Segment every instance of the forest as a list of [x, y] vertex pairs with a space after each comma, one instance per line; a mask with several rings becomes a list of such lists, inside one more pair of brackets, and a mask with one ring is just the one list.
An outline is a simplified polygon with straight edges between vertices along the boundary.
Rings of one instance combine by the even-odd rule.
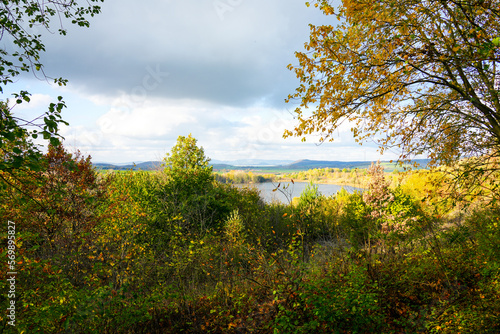
[[[44, 168], [37, 172], [22, 170], [0, 176], [11, 185], [1, 190], [2, 220], [16, 224], [16, 331], [28, 333], [243, 333], [461, 333], [473, 332], [496, 333], [500, 330], [499, 227], [500, 211], [495, 201], [486, 203], [486, 199], [495, 195], [493, 186], [498, 186], [497, 172], [481, 181], [491, 192], [470, 189], [467, 184], [457, 183], [450, 169], [422, 170], [388, 174], [376, 163], [367, 171], [367, 190], [361, 193], [341, 191], [330, 197], [322, 196], [312, 184], [291, 204], [264, 202], [253, 188], [237, 188], [217, 181], [207, 158], [192, 136], [181, 137], [164, 160], [164, 169], [156, 172], [139, 171], [100, 173], [93, 168], [89, 157], [69, 153], [61, 146], [51, 147], [44, 160]], [[7, 269], [2, 272], [1, 291], [9, 290]], [[8, 224], [2, 224], [2, 245], [8, 245]], [[1, 312], [3, 330], [9, 332], [7, 312]], [[7, 294], [2, 294], [2, 307], [7, 310]], [[3, 247], [4, 259], [11, 248]]]
[[[310, 40], [295, 54], [298, 63], [287, 65], [301, 83], [285, 102], [295, 104], [294, 127], [284, 132], [283, 137], [300, 137], [303, 142], [315, 134], [320, 143], [335, 140], [336, 131], [347, 123], [357, 143], [375, 142], [381, 151], [398, 150], [401, 168], [389, 174], [375, 161], [367, 170], [314, 169], [276, 176], [233, 172], [215, 173], [203, 148], [191, 134], [179, 137], [158, 171], [97, 171], [90, 157], [68, 149], [60, 130], [67, 124], [61, 113], [67, 104], [60, 95], [38, 119], [25, 120], [12, 105], [29, 104], [32, 94], [21, 89], [12, 101], [0, 100], [0, 248], [2, 268], [0, 272], [0, 333], [203, 333], [500, 333], [500, 78], [497, 71], [500, 52], [500, 6], [498, 1], [427, 0], [377, 1], [343, 0], [334, 7], [333, 1], [316, 0], [306, 4], [335, 19], [336, 25], [310, 25]], [[9, 36], [10, 47], [0, 49], [0, 92], [6, 85], [21, 84], [25, 71], [48, 79], [43, 67], [44, 35], [30, 32], [33, 26], [66, 36], [64, 23], [88, 28], [90, 18], [100, 13], [99, 1], [19, 1], [1, 3], [1, 36]], [[232, 183], [269, 181], [275, 178], [277, 192], [288, 192], [281, 182], [312, 181], [300, 196], [285, 203], [264, 201], [255, 187], [235, 187]], [[363, 192], [342, 190], [331, 196], [322, 196], [314, 182], [331, 182], [362, 186]], [[425, 169], [407, 168], [414, 158], [423, 156], [431, 160]], [[53, 83], [64, 86], [68, 80], [58, 77]], [[59, 20], [62, 28], [53, 30], [53, 21]]]

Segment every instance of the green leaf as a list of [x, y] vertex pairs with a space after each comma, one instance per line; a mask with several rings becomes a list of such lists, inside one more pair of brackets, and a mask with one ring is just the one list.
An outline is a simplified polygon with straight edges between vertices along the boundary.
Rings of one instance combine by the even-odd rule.
[[55, 137], [51, 137], [49, 140], [51, 145], [53, 146], [57, 146], [60, 145], [60, 141], [59, 139]]

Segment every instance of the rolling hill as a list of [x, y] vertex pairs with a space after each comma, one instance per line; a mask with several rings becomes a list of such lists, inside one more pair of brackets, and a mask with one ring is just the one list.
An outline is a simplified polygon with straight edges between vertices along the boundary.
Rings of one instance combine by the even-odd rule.
[[[367, 168], [371, 165], [372, 161], [328, 161], [303, 159], [294, 162], [271, 160], [246, 160], [247, 165], [239, 165], [238, 162], [220, 161], [216, 161], [212, 164], [214, 171], [231, 170], [261, 170], [266, 172], [270, 172], [281, 170], [305, 170], [327, 168], [353, 169], [356, 168], [362, 169]], [[105, 163], [93, 163], [98, 170], [154, 170], [161, 169], [162, 161], [147, 161], [142, 163], [124, 165]], [[381, 164], [388, 170], [392, 170], [396, 167], [395, 162], [391, 163], [388, 161], [382, 161]], [[419, 163], [422, 169], [427, 167], [428, 160], [424, 159], [418, 159], [414, 161]]]

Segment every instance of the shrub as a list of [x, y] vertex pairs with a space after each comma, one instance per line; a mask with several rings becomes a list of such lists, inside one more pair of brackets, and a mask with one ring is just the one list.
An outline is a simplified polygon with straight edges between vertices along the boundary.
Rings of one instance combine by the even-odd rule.
[[363, 199], [363, 195], [359, 192], [355, 192], [346, 198], [341, 199], [346, 202], [342, 206], [340, 211], [339, 224], [349, 238], [351, 244], [356, 250], [366, 245], [370, 245], [372, 241], [376, 236], [379, 229], [379, 225], [375, 219], [370, 215], [371, 211]]
[[[307, 279], [298, 279], [298, 288], [286, 292], [278, 291], [276, 299], [278, 303], [278, 313], [274, 321], [274, 333], [342, 333], [346, 332], [353, 333], [371, 333], [380, 332], [384, 319], [383, 311], [379, 301], [379, 296], [376, 284], [372, 283], [368, 277], [365, 268], [358, 266], [352, 266], [348, 272], [343, 275], [336, 272], [326, 273]], [[286, 296], [284, 300], [279, 299], [282, 295]]]

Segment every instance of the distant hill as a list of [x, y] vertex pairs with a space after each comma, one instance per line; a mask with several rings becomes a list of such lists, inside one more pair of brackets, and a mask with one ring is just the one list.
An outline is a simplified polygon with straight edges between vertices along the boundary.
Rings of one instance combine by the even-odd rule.
[[[304, 159], [293, 162], [274, 160], [245, 160], [249, 165], [240, 165], [240, 161], [231, 162], [221, 161], [216, 161], [212, 163], [213, 169], [217, 171], [224, 170], [240, 170], [261, 169], [271, 173], [274, 170], [305, 170], [327, 168], [351, 169], [358, 168], [362, 169], [370, 167], [372, 161], [325, 161]], [[155, 170], [161, 168], [162, 161], [147, 161], [142, 163], [124, 165], [120, 164], [102, 163], [96, 163], [92, 164], [98, 169], [103, 170]], [[425, 168], [430, 160], [422, 159], [418, 159], [414, 162], [420, 163], [420, 168]], [[387, 169], [392, 170], [396, 167], [395, 163], [390, 163], [387, 161], [381, 163]]]
[[228, 165], [236, 167], [255, 167], [253, 166], [261, 167], [268, 166], [266, 167], [273, 166], [279, 166], [289, 164], [295, 162], [292, 160], [279, 160], [257, 159], [240, 159], [238, 160], [229, 161], [215, 160], [211, 160], [211, 164], [215, 166], [216, 165]]
[[231, 170], [238, 169], [241, 167], [236, 167], [233, 165], [227, 164], [218, 163], [214, 164], [210, 164], [212, 165], [214, 170]]
[[341, 168], [339, 169], [348, 168], [368, 168], [371, 164], [371, 162], [352, 161], [348, 162], [338, 161], [327, 161], [309, 160], [305, 159], [303, 160], [296, 161], [283, 167], [290, 169], [297, 169], [304, 170], [302, 169], [331, 168]]
[[[310, 160], [304, 159], [292, 163], [288, 165], [282, 167], [287, 169], [298, 170], [320, 169], [325, 168], [354, 169], [356, 168], [361, 169], [365, 169], [370, 167], [372, 163], [371, 161], [348, 161], [350, 162], [342, 161], [324, 161]], [[398, 167], [395, 161], [391, 162], [387, 161], [381, 161], [381, 165], [383, 166], [386, 171], [392, 171]], [[414, 162], [418, 163], [420, 168], [426, 168], [430, 160], [424, 159], [415, 159]]]
[[148, 161], [144, 162], [140, 162], [142, 163], [124, 165], [120, 164], [102, 163], [93, 163], [94, 167], [95, 167], [100, 170], [155, 170], [161, 167], [162, 162], [160, 161]]

